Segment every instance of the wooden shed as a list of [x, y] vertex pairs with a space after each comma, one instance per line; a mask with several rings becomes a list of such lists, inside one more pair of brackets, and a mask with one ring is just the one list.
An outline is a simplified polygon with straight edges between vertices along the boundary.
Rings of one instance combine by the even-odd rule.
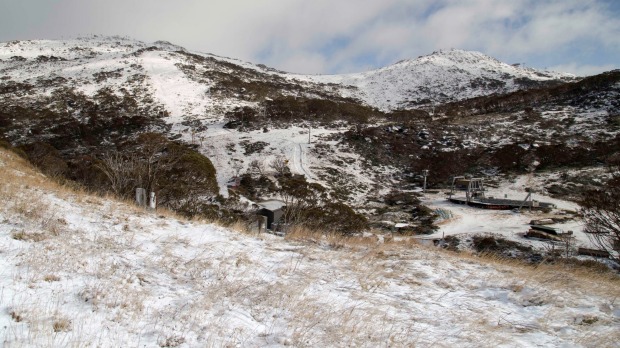
[[283, 208], [285, 207], [285, 203], [281, 200], [271, 199], [273, 200], [268, 200], [257, 203], [259, 208], [257, 212], [258, 215], [264, 216], [267, 218], [266, 225], [266, 229], [271, 230], [273, 229], [273, 224], [278, 222], [281, 218], [283, 214]]

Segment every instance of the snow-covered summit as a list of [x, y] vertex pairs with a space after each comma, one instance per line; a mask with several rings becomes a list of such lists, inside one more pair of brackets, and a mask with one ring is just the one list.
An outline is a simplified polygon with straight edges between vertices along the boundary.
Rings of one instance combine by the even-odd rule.
[[357, 87], [352, 96], [357, 97], [369, 104], [384, 110], [389, 110], [454, 101], [497, 93], [506, 93], [548, 82], [570, 81], [576, 79], [573, 74], [544, 71], [501, 62], [480, 52], [451, 49], [449, 50], [440, 50], [416, 59], [403, 60], [383, 68], [367, 72], [316, 78], [316, 80], [328, 79], [333, 83], [339, 83]]
[[[162, 106], [174, 120], [187, 116], [218, 118], [235, 106], [251, 106], [260, 100], [242, 95], [243, 88], [231, 89], [231, 80], [244, 83], [268, 85], [273, 94], [261, 97], [273, 97], [290, 95], [348, 97], [360, 100], [371, 106], [384, 110], [415, 107], [534, 87], [547, 82], [556, 82], [574, 79], [573, 75], [541, 71], [503, 63], [481, 53], [454, 49], [438, 51], [412, 60], [405, 60], [383, 68], [367, 72], [339, 75], [301, 75], [282, 72], [264, 66], [187, 50], [171, 43], [162, 41], [147, 43], [124, 37], [91, 36], [77, 39], [12, 41], [0, 43], [0, 72], [3, 77], [2, 83], [25, 83], [37, 89], [44, 85], [46, 93], [61, 87], [72, 88], [91, 96], [103, 88], [111, 89], [119, 96], [131, 90], [137, 99], [148, 99]], [[50, 76], [55, 78], [53, 83], [49, 82]]]
[[575, 75], [567, 73], [548, 71], [543, 71], [531, 68], [525, 67], [520, 64], [508, 64], [477, 51], [468, 51], [452, 48], [454, 49], [436, 51], [429, 55], [422, 56], [414, 60], [408, 60], [404, 61], [414, 65], [422, 63], [433, 64], [437, 66], [456, 67], [467, 70], [473, 73], [486, 70], [487, 71], [504, 72], [519, 77], [523, 77], [541, 81], [550, 79], [565, 80], [575, 79]]

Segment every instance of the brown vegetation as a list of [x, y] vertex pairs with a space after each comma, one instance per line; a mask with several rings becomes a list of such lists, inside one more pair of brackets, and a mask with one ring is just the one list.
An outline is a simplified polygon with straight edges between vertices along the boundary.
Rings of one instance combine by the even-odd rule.
[[611, 258], [620, 263], [620, 177], [618, 174], [618, 167], [612, 169], [613, 178], [601, 189], [594, 190], [586, 193], [580, 203], [582, 207], [580, 212], [583, 216], [585, 224], [584, 232], [587, 233], [591, 241], [600, 249], [608, 252]]

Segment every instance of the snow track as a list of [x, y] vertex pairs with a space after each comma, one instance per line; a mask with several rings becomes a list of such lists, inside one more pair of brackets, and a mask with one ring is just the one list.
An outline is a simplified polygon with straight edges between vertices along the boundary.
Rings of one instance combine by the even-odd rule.
[[[242, 173], [246, 173], [251, 163], [255, 161], [259, 162], [267, 173], [271, 171], [270, 165], [277, 158], [284, 158], [288, 161], [291, 172], [303, 175], [309, 180], [318, 180], [309, 166], [317, 161], [308, 151], [314, 146], [307, 143], [308, 136], [304, 127], [293, 127], [286, 129], [273, 129], [268, 132], [259, 131], [241, 132], [224, 128], [222, 123], [208, 124], [208, 129], [199, 135], [203, 138], [201, 150], [213, 163], [216, 169], [217, 176], [220, 192], [225, 198], [228, 194], [226, 184], [236, 173], [237, 168]], [[247, 154], [244, 144], [260, 142], [267, 144], [263, 150]], [[343, 131], [330, 129], [315, 129], [315, 136], [327, 135]], [[190, 141], [189, 134], [185, 140]]]
[[313, 180], [313, 177], [310, 172], [305, 165], [307, 162], [306, 150], [304, 144], [298, 143], [294, 145], [293, 150], [292, 160], [294, 168], [297, 173], [305, 175], [307, 179]]

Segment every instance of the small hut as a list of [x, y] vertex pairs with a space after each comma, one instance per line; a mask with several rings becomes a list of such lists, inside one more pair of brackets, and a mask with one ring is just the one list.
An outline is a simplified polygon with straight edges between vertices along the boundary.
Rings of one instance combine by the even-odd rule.
[[285, 207], [285, 203], [280, 200], [272, 199], [257, 203], [259, 208], [257, 212], [258, 215], [266, 217], [266, 222], [263, 227], [268, 230], [272, 230], [273, 224], [278, 222], [281, 218], [283, 214], [283, 208]]

